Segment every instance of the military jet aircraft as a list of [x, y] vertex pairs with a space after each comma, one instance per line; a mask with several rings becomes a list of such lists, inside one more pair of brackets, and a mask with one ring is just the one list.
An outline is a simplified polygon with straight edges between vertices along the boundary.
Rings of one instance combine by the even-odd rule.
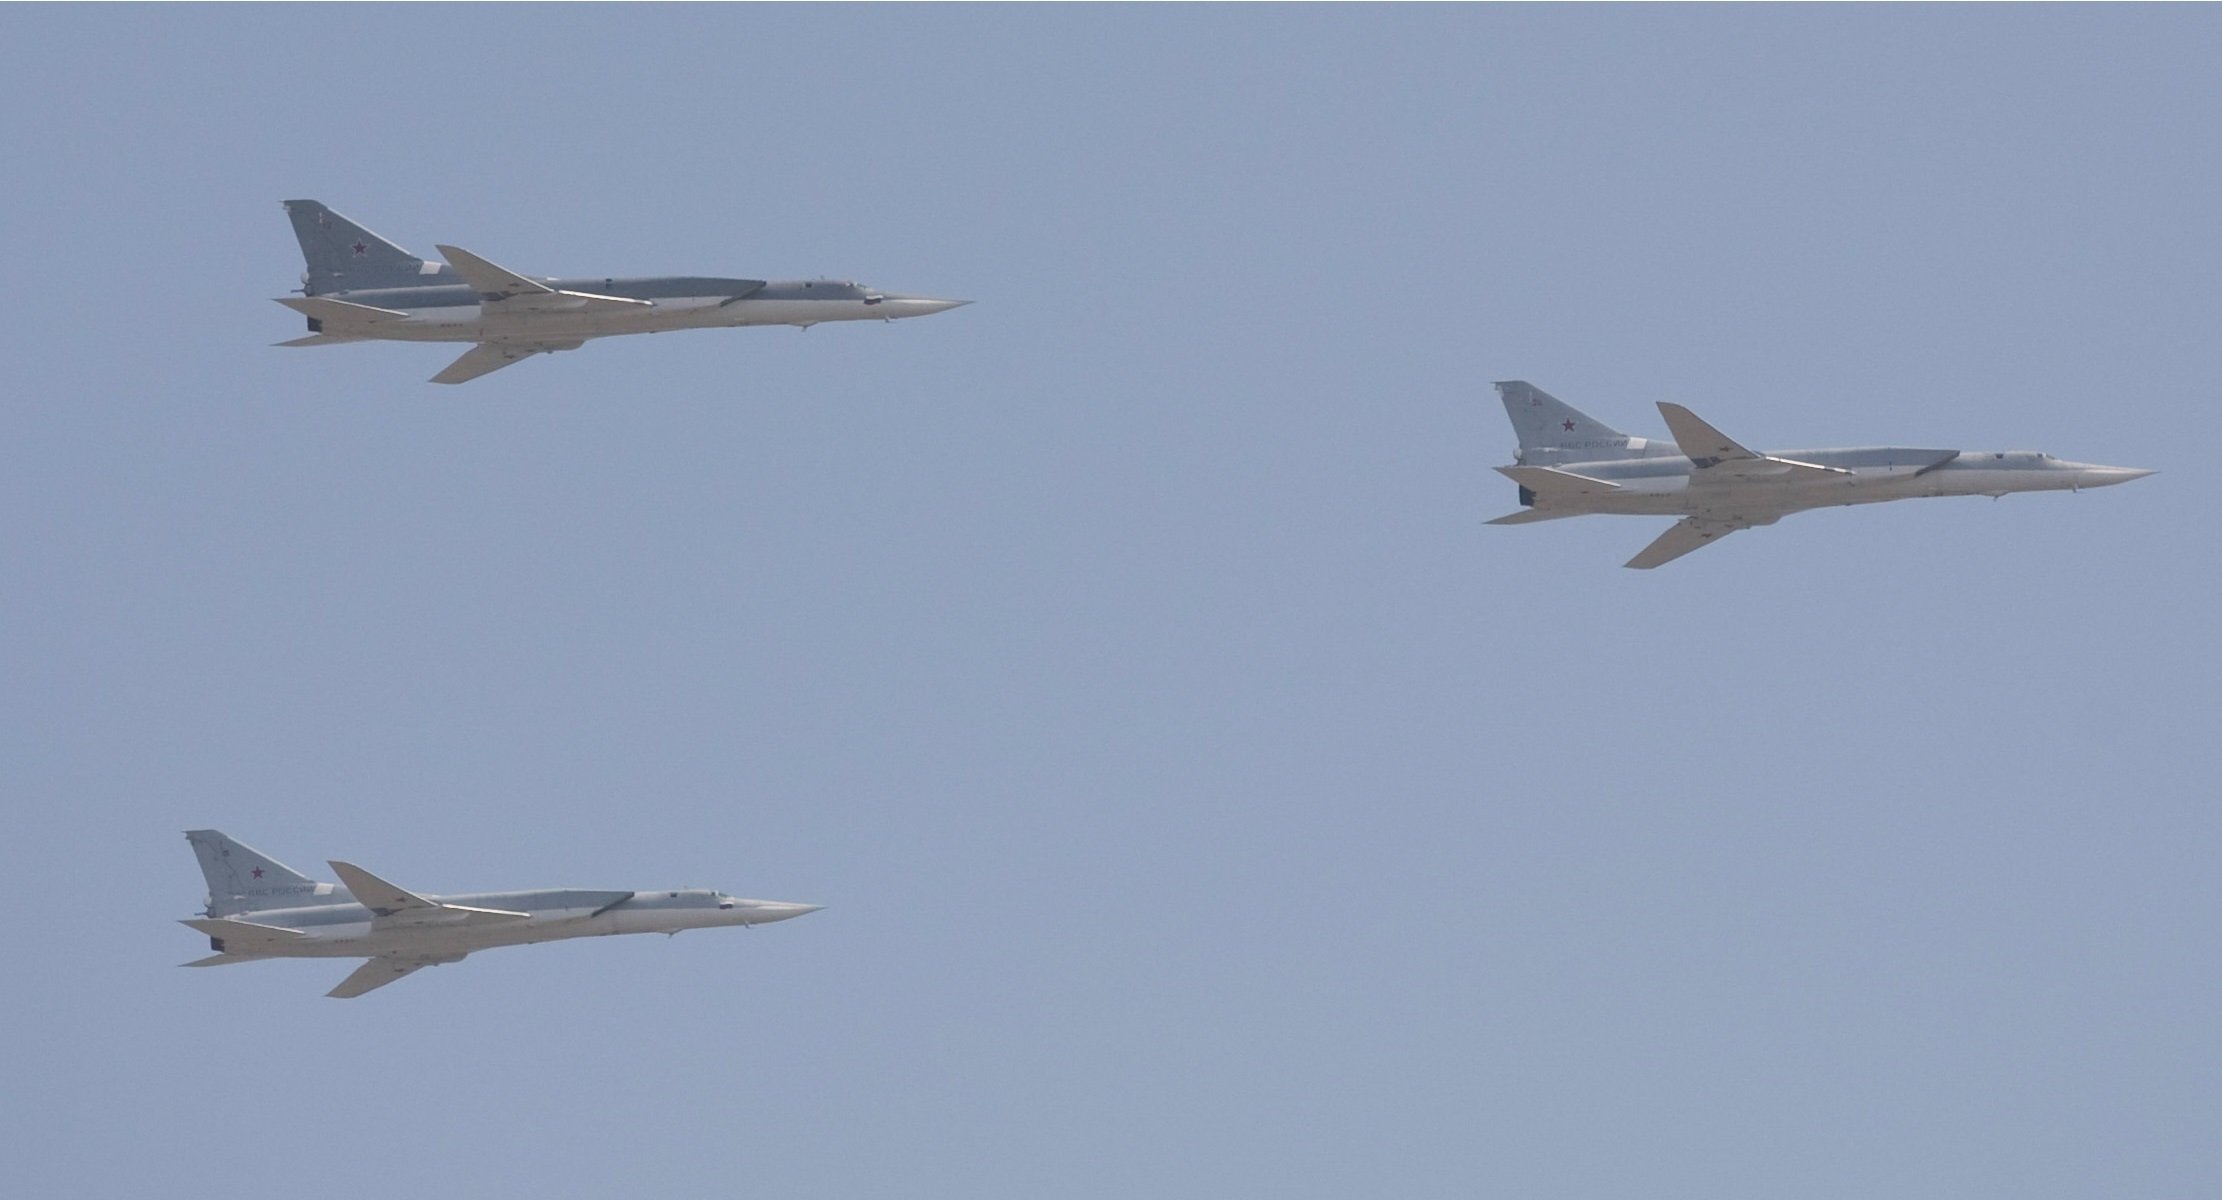
[[765, 924], [818, 911], [817, 905], [741, 899], [710, 890], [604, 891], [550, 889], [439, 896], [415, 894], [344, 861], [329, 862], [341, 884], [315, 881], [214, 830], [187, 831], [209, 887], [205, 917], [181, 922], [210, 937], [215, 954], [182, 965], [204, 967], [288, 957], [361, 957], [367, 960], [327, 995], [349, 999], [391, 983], [423, 967], [458, 961], [476, 950], [581, 937]]
[[534, 355], [577, 348], [590, 338], [671, 330], [756, 325], [808, 326], [828, 321], [891, 320], [947, 311], [968, 301], [898, 295], [851, 282], [758, 280], [702, 277], [531, 279], [455, 246], [439, 245], [447, 263], [424, 261], [313, 199], [284, 201], [307, 264], [300, 295], [277, 300], [307, 317], [309, 334], [277, 345], [317, 346], [369, 340], [468, 342], [476, 345], [431, 379], [435, 383], [460, 384]]
[[1657, 403], [1674, 440], [1670, 443], [1623, 434], [1521, 380], [1495, 384], [1519, 438], [1516, 465], [1496, 468], [1519, 485], [1520, 511], [1489, 521], [1494, 525], [1523, 524], [1597, 513], [1677, 516], [1681, 519], [1624, 566], [1652, 569], [1741, 529], [1771, 524], [1784, 516], [1809, 509], [1929, 496], [2000, 495], [2021, 491], [2076, 490], [2128, 482], [2154, 473], [2147, 470], [2070, 462], [2032, 451], [1981, 452], [1897, 447], [1838, 448], [1760, 453], [1747, 449], [1676, 403]]

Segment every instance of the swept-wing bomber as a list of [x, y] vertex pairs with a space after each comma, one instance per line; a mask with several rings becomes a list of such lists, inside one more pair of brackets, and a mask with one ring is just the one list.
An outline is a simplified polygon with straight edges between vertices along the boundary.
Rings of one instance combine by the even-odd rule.
[[968, 301], [899, 295], [852, 282], [760, 280], [690, 276], [567, 278], [529, 278], [455, 246], [439, 245], [446, 263], [423, 260], [314, 200], [284, 201], [307, 265], [300, 295], [277, 299], [307, 318], [309, 334], [278, 345], [317, 346], [371, 340], [475, 343], [431, 381], [456, 385], [534, 355], [577, 348], [590, 338], [685, 329], [762, 325], [808, 326], [831, 321], [892, 320], [947, 311]]
[[274, 958], [362, 958], [366, 960], [327, 995], [352, 999], [427, 966], [455, 962], [478, 950], [572, 938], [631, 933], [675, 933], [689, 929], [766, 924], [814, 912], [821, 906], [738, 898], [701, 888], [645, 891], [546, 889], [436, 896], [413, 893], [346, 861], [329, 862], [340, 883], [315, 881], [212, 829], [187, 832], [208, 884], [205, 916], [181, 922], [209, 937], [214, 954], [182, 965], [204, 968]]
[[1521, 510], [1488, 523], [1508, 526], [1597, 513], [1676, 516], [1679, 520], [1625, 565], [1652, 569], [1742, 529], [1771, 524], [1786, 515], [1817, 508], [1923, 497], [2085, 489], [2127, 482], [2153, 473], [2147, 470], [2070, 462], [2032, 451], [1969, 451], [1899, 447], [1867, 447], [1755, 452], [1732, 440], [1679, 404], [1657, 404], [1673, 438], [1666, 442], [1623, 434], [1521, 380], [1495, 384], [1520, 441], [1515, 465], [1496, 468], [1518, 485]]

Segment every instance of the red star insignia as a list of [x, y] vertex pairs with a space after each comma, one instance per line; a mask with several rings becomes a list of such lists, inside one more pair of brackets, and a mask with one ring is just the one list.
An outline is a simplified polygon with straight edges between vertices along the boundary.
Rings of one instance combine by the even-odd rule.
[[1576, 423], [1571, 419], [1567, 419], [1562, 422], [1562, 428], [1566, 431], [1570, 432], [1574, 430]]
[[357, 256], [364, 256], [367, 252], [367, 245], [359, 241], [352, 246], [353, 253]]
[[258, 879], [262, 878], [264, 874], [264, 869], [258, 867], [252, 869], [251, 873], [253, 878]]

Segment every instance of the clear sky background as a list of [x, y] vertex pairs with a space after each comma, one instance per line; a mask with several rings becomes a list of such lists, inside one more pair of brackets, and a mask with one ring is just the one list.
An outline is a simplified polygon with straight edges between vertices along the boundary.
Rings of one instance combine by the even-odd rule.
[[[9, 9], [0, 13], [0, 153], [9, 301], [0, 481], [10, 952], [0, 979], [0, 1159], [20, 1195], [1003, 1197], [2211, 1197], [2222, 1192], [2215, 446], [2222, 445], [2222, 14], [2213, 8]], [[978, 303], [922, 321], [612, 339], [450, 389], [426, 384], [453, 347], [280, 349], [301, 264], [279, 200], [317, 198], [419, 253], [448, 241], [529, 273], [829, 276]], [[1523, 377], [1633, 433], [1663, 435], [1652, 402], [1681, 401], [1747, 444], [2018, 448], [2163, 472], [2116, 490], [1813, 512], [1646, 574], [1620, 568], [1665, 522], [1611, 517], [1509, 529], [1511, 435], [1489, 381]], [[324, 999], [344, 961], [182, 971], [204, 887], [180, 830], [207, 825], [318, 875], [341, 856], [419, 890], [690, 885], [829, 907], [775, 927], [492, 951], [349, 1003]]]

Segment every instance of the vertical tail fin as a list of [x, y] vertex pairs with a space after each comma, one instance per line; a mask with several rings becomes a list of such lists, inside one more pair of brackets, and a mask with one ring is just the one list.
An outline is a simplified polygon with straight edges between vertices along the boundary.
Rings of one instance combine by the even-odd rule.
[[284, 202], [306, 262], [305, 293], [310, 296], [357, 289], [408, 286], [430, 273], [425, 261], [320, 203], [303, 199]]
[[[312, 902], [320, 886], [316, 881], [214, 830], [196, 830], [185, 833], [197, 856], [208, 887], [207, 915], [213, 919], [243, 912]], [[322, 885], [327, 894], [335, 889]]]
[[1495, 383], [1519, 440], [1521, 462], [1531, 461], [1531, 452], [1556, 452], [1555, 460], [1571, 461], [1639, 457], [1648, 439], [1634, 438], [1599, 421], [1523, 381], [1506, 381]]

